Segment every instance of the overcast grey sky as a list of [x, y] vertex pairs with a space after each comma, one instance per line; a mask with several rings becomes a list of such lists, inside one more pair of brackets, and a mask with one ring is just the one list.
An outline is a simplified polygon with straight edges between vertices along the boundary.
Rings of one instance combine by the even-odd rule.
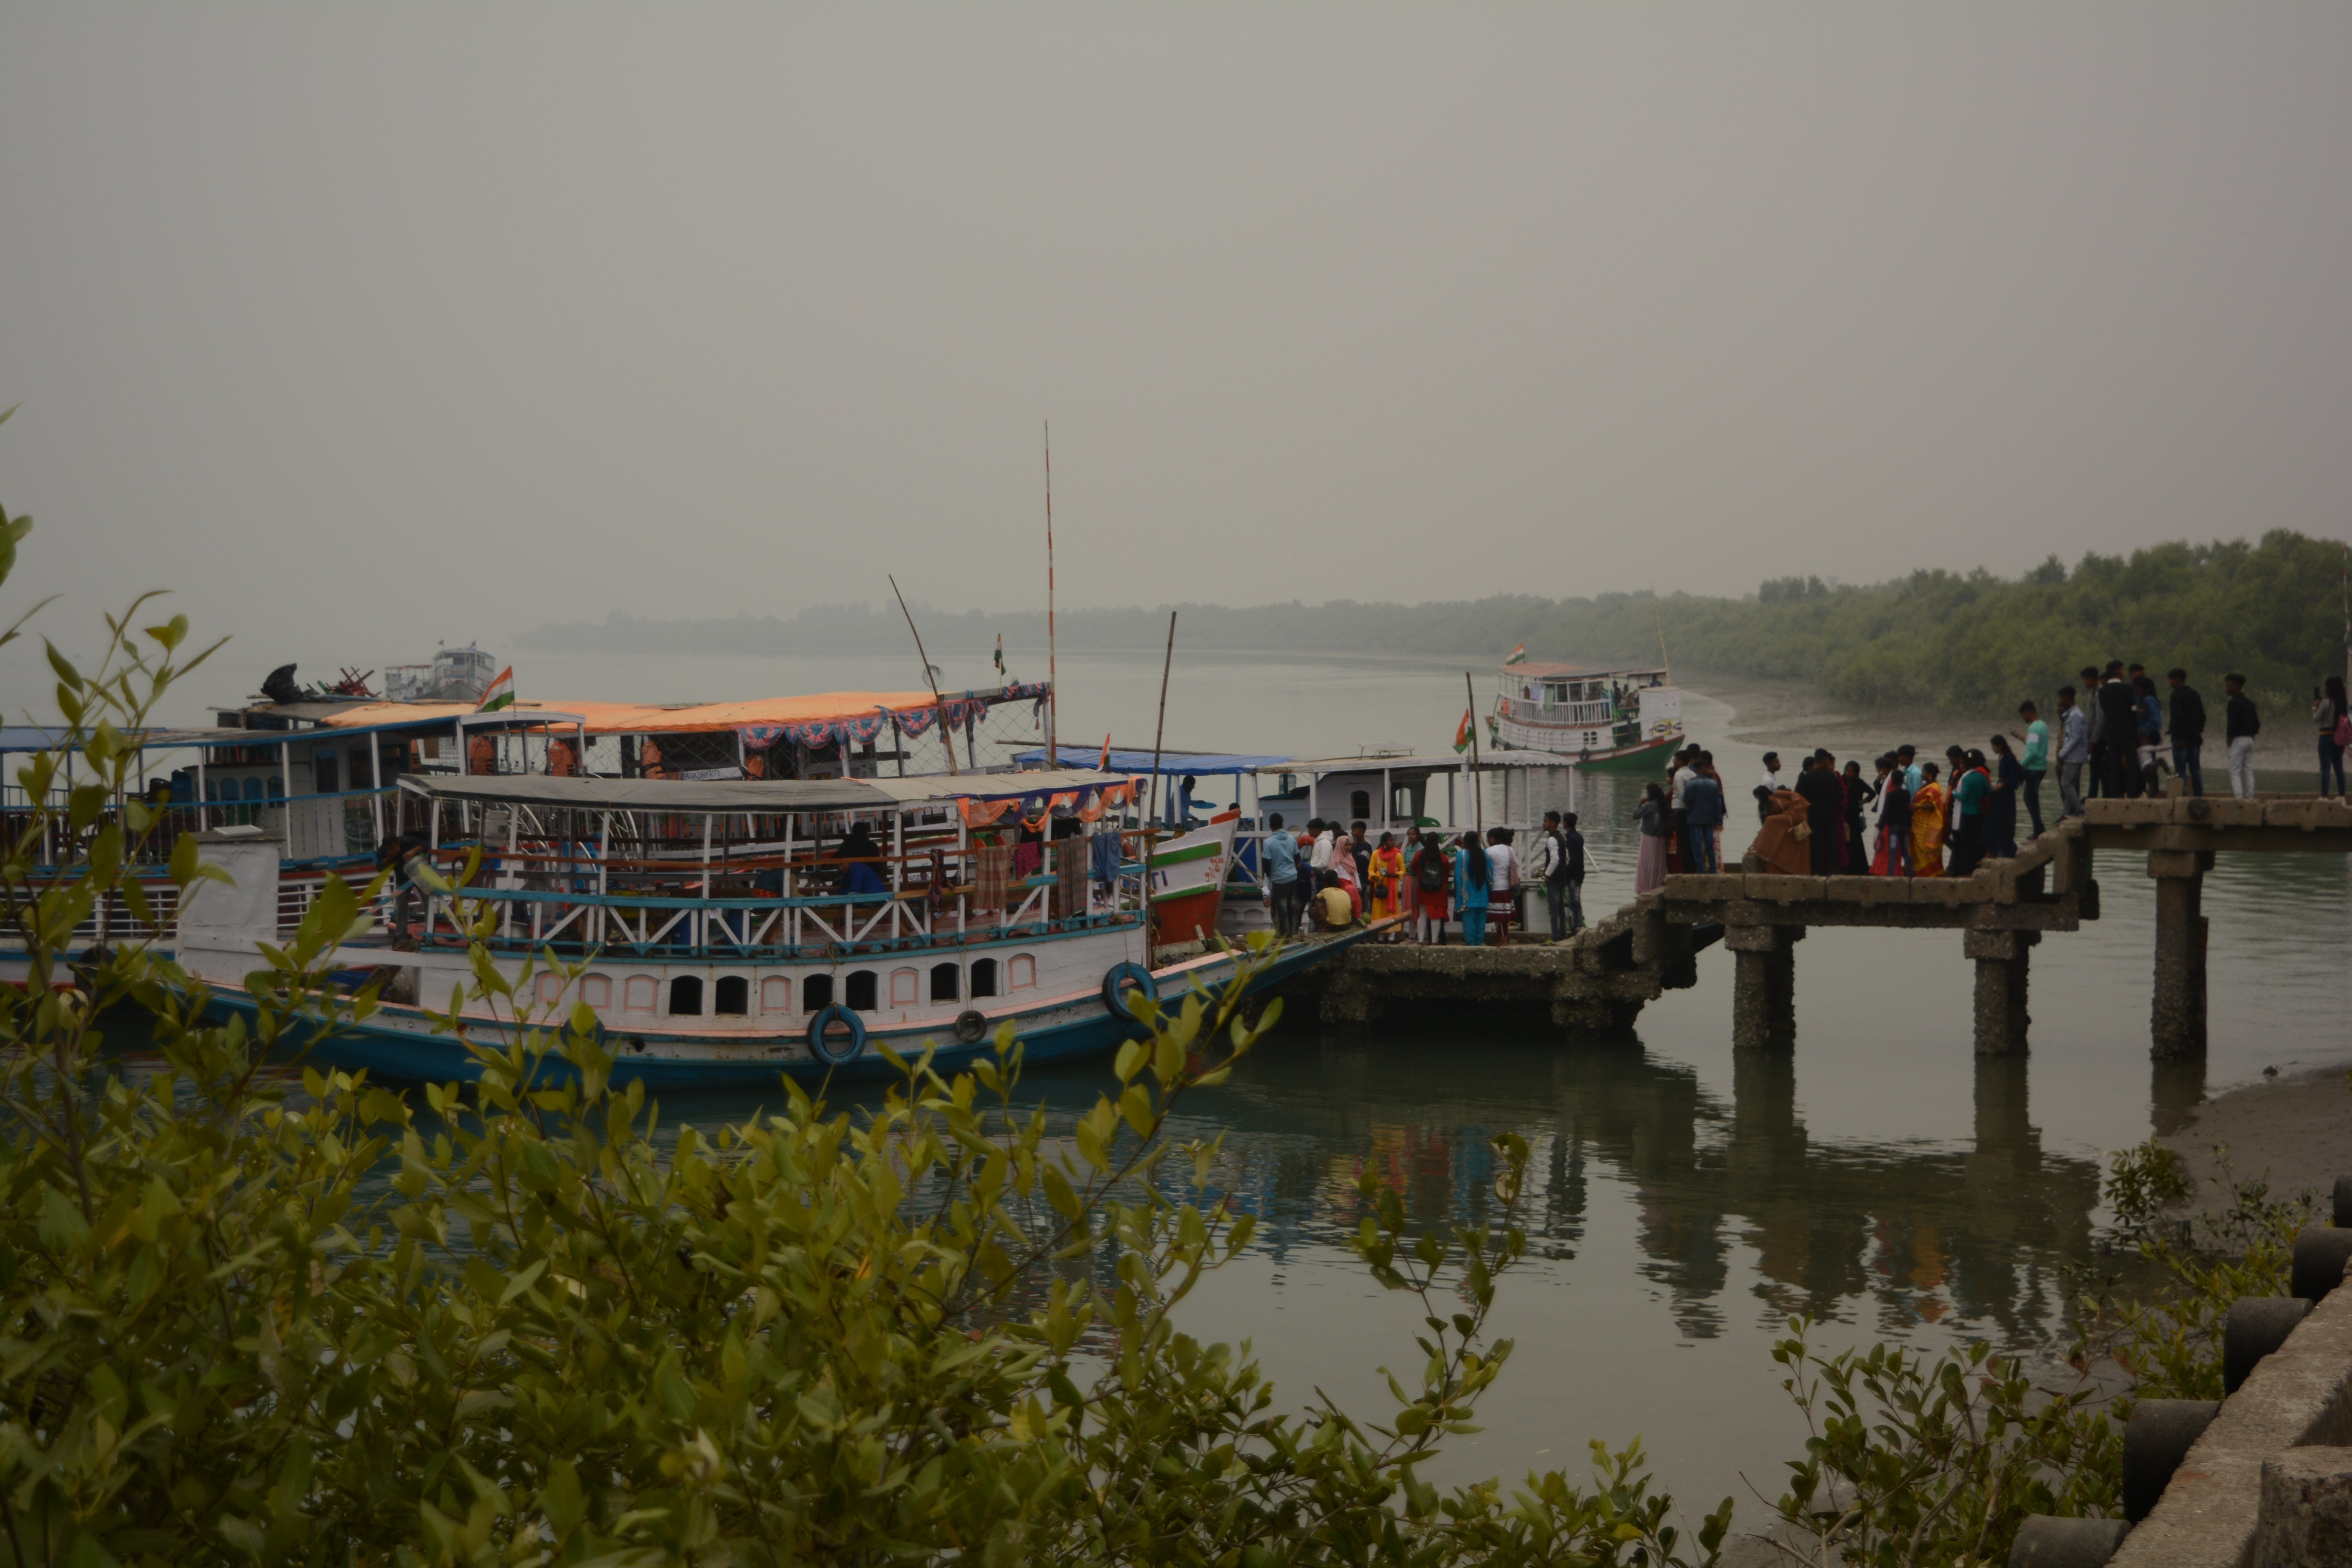
[[2352, 5], [1127, 6], [41, 6], [0, 10], [0, 402], [26, 405], [0, 437], [0, 499], [40, 522], [21, 584], [89, 593], [94, 576], [178, 587], [205, 626], [373, 662], [579, 615], [732, 613], [908, 594], [948, 608], [1042, 603], [1039, 421], [1053, 419], [1064, 602], [1437, 597], [1657, 586], [1737, 593], [1790, 571], [1871, 581], [1927, 563], [2013, 573], [2043, 556], [2288, 527], [2342, 537], [2352, 491]]

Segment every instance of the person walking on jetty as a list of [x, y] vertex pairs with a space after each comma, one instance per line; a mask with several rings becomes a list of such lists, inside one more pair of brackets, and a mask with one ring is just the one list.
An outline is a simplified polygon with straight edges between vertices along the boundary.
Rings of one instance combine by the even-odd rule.
[[1475, 833], [1465, 833], [1457, 845], [1454, 868], [1456, 910], [1466, 946], [1485, 946], [1492, 873], [1490, 858]]
[[1448, 919], [1448, 897], [1453, 882], [1453, 861], [1439, 834], [1427, 835], [1412, 864], [1412, 876], [1415, 941], [1427, 945], [1443, 945], [1444, 931]]
[[1372, 919], [1381, 920], [1405, 912], [1406, 900], [1403, 895], [1404, 858], [1392, 832], [1383, 832], [1369, 860], [1370, 882], [1372, 893], [1370, 906]]
[[1752, 792], [1759, 811], [1759, 824], [1772, 816], [1771, 798], [1783, 787], [1780, 777], [1780, 761], [1778, 752], [1766, 752], [1763, 758], [1761, 777]]
[[1993, 775], [1982, 846], [1984, 858], [2015, 858], [2019, 852], [2017, 838], [2017, 814], [2020, 794], [2027, 784], [2027, 774], [2005, 736], [1996, 734], [1989, 741], [1993, 752]]
[[2089, 727], [2089, 753], [2086, 761], [2085, 798], [2095, 798], [2102, 794], [2106, 770], [2105, 721], [2098, 695], [2102, 681], [2098, 668], [2087, 665], [2078, 673], [2081, 685], [2079, 700], [2084, 707]]
[[[2026, 727], [2022, 732], [2012, 731], [2012, 738], [2023, 742], [2024, 750], [2020, 763], [2022, 779], [2020, 792], [2030, 816], [2033, 837], [2038, 837], [2044, 831], [2039, 793], [2050, 764], [2050, 733], [2048, 724], [2039, 717], [2038, 705], [2030, 699], [2020, 705], [2019, 713]], [[2011, 815], [2013, 837], [2014, 800]]]
[[2088, 720], [2083, 709], [2077, 705], [2075, 687], [2063, 686], [2058, 690], [2060, 738], [2058, 758], [2062, 817], [2081, 816], [2084, 813], [2084, 773], [2091, 754]]
[[1571, 937], [1584, 929], [1585, 921], [1581, 905], [1581, 888], [1586, 873], [1584, 841], [1578, 828], [1578, 813], [1563, 813], [1559, 837], [1563, 859], [1559, 875], [1560, 896], [1568, 919], [1568, 932]]
[[1692, 743], [1677, 752], [1667, 783], [1665, 791], [1671, 832], [1668, 844], [1668, 871], [1672, 873], [1690, 870], [1686, 847], [1687, 827], [1685, 789], [1688, 783], [1696, 776], [1696, 761], [1700, 748]]
[[1876, 794], [1876, 785], [1865, 783], [1858, 759], [1846, 762], [1841, 780], [1845, 801], [1840, 846], [1844, 858], [1842, 868], [1844, 874], [1858, 875], [1866, 873], [1870, 858], [1866, 847], [1865, 807]]
[[2137, 797], [2140, 793], [2137, 764], [2138, 728], [2137, 698], [2125, 676], [2121, 660], [2112, 660], [2101, 681], [2097, 695], [2101, 723], [2099, 732], [2105, 745], [2105, 772], [2101, 786], [2110, 798]]
[[1952, 791], [1954, 805], [1949, 875], [1957, 878], [1971, 875], [1984, 856], [1983, 837], [1991, 785], [1982, 752], [1965, 753], [1956, 770]]
[[1635, 887], [1637, 896], [1661, 887], [1668, 873], [1667, 842], [1673, 829], [1664, 790], [1658, 783], [1645, 784], [1643, 797], [1634, 809], [1640, 835]]
[[2163, 707], [2151, 679], [2143, 673], [2133, 677], [2138, 723], [2137, 760], [2141, 792], [2154, 796], [2162, 790], [2160, 751], [2163, 744]]
[[1299, 922], [1302, 889], [1297, 845], [1295, 836], [1284, 830], [1284, 818], [1277, 813], [1268, 817], [1268, 830], [1261, 854], [1267, 879], [1269, 914], [1274, 931], [1284, 937], [1295, 932]]
[[1843, 792], [1836, 777], [1825, 761], [1825, 753], [1818, 752], [1806, 762], [1793, 787], [1807, 803], [1811, 875], [1826, 876], [1834, 873], [1836, 837], [1843, 815]]
[[1896, 757], [1890, 755], [1880, 760], [1885, 773], [1880, 787], [1879, 844], [1874, 869], [1877, 875], [1911, 877], [1915, 872], [1910, 845], [1914, 798], [1906, 776]]
[[1940, 771], [1937, 763], [1921, 765], [1922, 783], [1912, 797], [1911, 849], [1916, 878], [1936, 878], [1944, 875], [1943, 849], [1946, 835], [1947, 792], [1938, 780]]
[[2254, 799], [2256, 792], [2252, 753], [2261, 725], [2255, 703], [2244, 693], [2245, 677], [2233, 673], [2225, 676], [2225, 742], [2228, 756], [2228, 768], [2234, 797], [2241, 800]]
[[1920, 767], [1916, 761], [1916, 748], [1908, 742], [1898, 747], [1895, 754], [1897, 770], [1903, 774], [1906, 790], [1915, 795], [1923, 781]]
[[2330, 776], [2335, 777], [2334, 795], [2339, 797], [2346, 795], [2344, 756], [2347, 744], [2352, 744], [2352, 708], [2347, 708], [2345, 680], [2340, 677], [2329, 676], [2323, 691], [2315, 695], [2313, 716], [2317, 733], [2320, 779], [2319, 793], [2323, 799], [2330, 795]]
[[2200, 694], [2188, 685], [2186, 669], [2176, 668], [2168, 672], [2167, 679], [2170, 689], [2170, 733], [2174, 773], [2188, 780], [2192, 796], [2202, 796], [2201, 744], [2207, 717]]
[[1495, 945], [1508, 946], [1513, 928], [1524, 926], [1524, 911], [1519, 902], [1521, 889], [1518, 866], [1512, 844], [1513, 835], [1509, 829], [1498, 826], [1488, 830], [1486, 852], [1489, 862], [1488, 916], [1490, 931], [1498, 939]]
[[1706, 773], [1696, 773], [1684, 784], [1685, 817], [1686, 827], [1685, 870], [1696, 873], [1713, 873], [1720, 869], [1715, 837], [1726, 816], [1726, 804], [1720, 784]]

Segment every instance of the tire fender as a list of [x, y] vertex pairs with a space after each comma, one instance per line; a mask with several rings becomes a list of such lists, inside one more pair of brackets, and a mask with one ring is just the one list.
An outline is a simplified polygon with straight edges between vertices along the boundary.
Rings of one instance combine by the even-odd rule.
[[1104, 1005], [1114, 1016], [1131, 1021], [1135, 1020], [1135, 1015], [1126, 998], [1129, 992], [1139, 992], [1146, 998], [1156, 1003], [1159, 997], [1159, 990], [1154, 975], [1141, 964], [1129, 961], [1115, 965], [1106, 973], [1100, 988]]
[[[837, 1004], [825, 1006], [811, 1020], [805, 1037], [813, 1058], [822, 1063], [836, 1067], [850, 1064], [863, 1055], [866, 1043], [866, 1030], [862, 1021], [855, 1012]], [[840, 1025], [847, 1025], [850, 1036], [845, 1045], [836, 1047], [829, 1038], [832, 1029]]]

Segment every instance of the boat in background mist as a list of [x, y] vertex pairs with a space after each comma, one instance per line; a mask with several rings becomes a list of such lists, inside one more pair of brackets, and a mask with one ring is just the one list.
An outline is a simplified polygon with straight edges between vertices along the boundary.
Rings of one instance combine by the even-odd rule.
[[1520, 661], [1500, 666], [1495, 703], [1487, 721], [1491, 743], [1498, 749], [1543, 752], [1569, 759], [1583, 769], [1630, 771], [1651, 764], [1658, 753], [1684, 739], [1680, 692], [1665, 668], [1614, 669]]

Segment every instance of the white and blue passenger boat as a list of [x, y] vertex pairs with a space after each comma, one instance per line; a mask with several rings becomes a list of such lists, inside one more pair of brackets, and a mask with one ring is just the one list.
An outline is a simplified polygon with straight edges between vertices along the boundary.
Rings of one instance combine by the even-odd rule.
[[[1231, 984], [1240, 958], [1214, 939], [1154, 943], [1145, 858], [1233, 843], [1230, 816], [1171, 840], [1130, 818], [1138, 781], [1124, 773], [1066, 771], [955, 776], [694, 781], [539, 775], [404, 775], [404, 821], [424, 825], [415, 854], [452, 879], [472, 852], [482, 856], [473, 884], [451, 894], [408, 882], [376, 909], [381, 929], [337, 954], [347, 983], [383, 980], [383, 1005], [365, 1021], [314, 1042], [314, 1058], [403, 1080], [470, 1078], [474, 1060], [435, 1016], [471, 978], [462, 903], [497, 911], [489, 952], [509, 979], [538, 964], [520, 1001], [543, 1022], [587, 1006], [620, 1080], [681, 1089], [772, 1085], [780, 1073], [808, 1080], [887, 1074], [883, 1046], [910, 1057], [933, 1045], [944, 1069], [984, 1055], [1009, 1022], [1033, 1064], [1100, 1054], [1137, 1033], [1132, 1001]], [[284, 940], [277, 883], [283, 850], [260, 826], [238, 826], [201, 835], [202, 858], [229, 872], [235, 887], [206, 883], [179, 910], [180, 963], [213, 987], [216, 1010], [248, 1013], [257, 942]], [[1361, 930], [1284, 945], [1249, 980], [1260, 989], [1340, 952]], [[461, 1020], [475, 1043], [504, 1046], [522, 1025], [504, 1002], [465, 1004]]]

